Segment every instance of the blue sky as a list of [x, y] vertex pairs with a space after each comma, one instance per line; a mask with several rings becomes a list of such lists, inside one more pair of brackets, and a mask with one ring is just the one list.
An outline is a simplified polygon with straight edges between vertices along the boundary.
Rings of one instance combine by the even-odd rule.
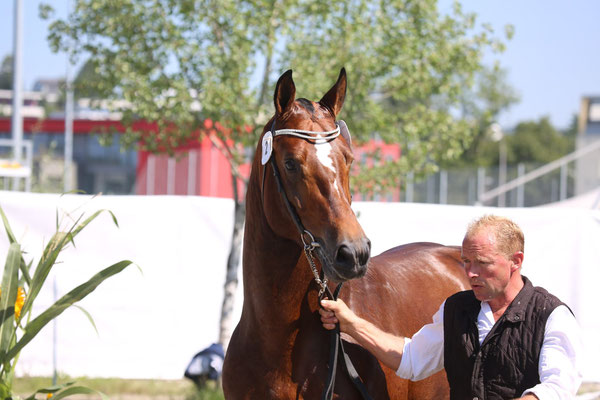
[[[500, 116], [500, 124], [509, 129], [522, 120], [538, 119], [543, 116], [550, 116], [552, 122], [559, 128], [568, 126], [574, 114], [578, 112], [581, 97], [587, 95], [600, 95], [600, 0], [462, 0], [463, 10], [477, 13], [479, 22], [489, 22], [499, 33], [506, 24], [512, 24], [516, 30], [513, 39], [507, 43], [507, 50], [502, 54], [487, 58], [490, 64], [497, 59], [508, 71], [508, 81], [520, 94], [522, 101]], [[24, 0], [24, 44], [23, 49], [24, 65], [23, 76], [25, 89], [30, 89], [36, 79], [64, 76], [67, 68], [66, 55], [52, 53], [46, 41], [47, 23], [38, 19], [38, 5], [41, 0]], [[0, 26], [0, 59], [13, 51], [13, 0], [0, 0], [0, 13], [3, 17], [3, 22]], [[68, 0], [45, 1], [53, 4], [59, 16], [65, 16]], [[448, 7], [450, 0], [440, 0], [442, 9]]]

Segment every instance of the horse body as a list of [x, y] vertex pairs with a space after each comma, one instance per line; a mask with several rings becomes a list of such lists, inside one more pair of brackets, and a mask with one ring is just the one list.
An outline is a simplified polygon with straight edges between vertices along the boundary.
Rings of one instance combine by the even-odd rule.
[[[322, 328], [319, 316], [318, 286], [303, 251], [303, 243], [278, 189], [270, 166], [261, 162], [262, 144], [258, 144], [248, 187], [243, 261], [244, 303], [241, 318], [231, 338], [223, 370], [223, 386], [226, 399], [319, 399], [327, 381], [331, 333]], [[467, 287], [458, 249], [425, 243], [418, 243], [397, 247], [369, 260], [370, 244], [350, 207], [349, 172], [352, 154], [349, 143], [341, 138], [325, 142], [323, 147], [308, 140], [285, 136], [274, 139], [272, 158], [282, 172], [283, 189], [304, 225], [319, 244], [319, 264], [329, 279], [336, 282], [346, 281], [339, 295], [358, 314], [388, 332], [409, 337], [428, 322], [446, 297]], [[317, 104], [303, 99], [294, 100], [295, 90], [290, 72], [280, 78], [275, 93], [276, 114], [263, 131], [286, 128], [308, 131], [325, 132], [335, 128], [335, 118], [343, 103], [346, 86], [344, 70], [333, 87]], [[398, 378], [393, 371], [382, 365], [369, 353], [347, 337], [345, 348], [373, 399], [439, 399], [448, 397], [447, 381], [443, 372], [419, 382], [411, 382]], [[343, 367], [339, 364], [335, 384], [335, 398], [352, 400], [361, 398], [359, 392], [354, 388]]]

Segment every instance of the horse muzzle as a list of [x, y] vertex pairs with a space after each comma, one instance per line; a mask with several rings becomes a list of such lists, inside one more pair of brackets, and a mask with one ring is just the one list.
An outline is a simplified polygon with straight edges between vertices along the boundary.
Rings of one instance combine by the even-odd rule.
[[[364, 237], [353, 241], [344, 241], [338, 244], [334, 252], [327, 252], [321, 247], [317, 253], [321, 261], [325, 276], [331, 280], [337, 282], [343, 282], [348, 280], [362, 277], [366, 273], [370, 257], [371, 243], [368, 238]], [[332, 254], [330, 257], [327, 253]]]

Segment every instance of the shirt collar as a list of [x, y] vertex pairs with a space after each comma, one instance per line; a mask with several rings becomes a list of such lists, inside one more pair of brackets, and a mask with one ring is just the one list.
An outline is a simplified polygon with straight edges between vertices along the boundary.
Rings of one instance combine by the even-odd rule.
[[515, 298], [511, 303], [505, 312], [504, 316], [508, 321], [515, 322], [519, 322], [524, 320], [526, 313], [526, 309], [527, 305], [530, 301], [534, 293], [534, 288], [530, 280], [524, 276], [521, 276], [524, 283], [524, 285]]

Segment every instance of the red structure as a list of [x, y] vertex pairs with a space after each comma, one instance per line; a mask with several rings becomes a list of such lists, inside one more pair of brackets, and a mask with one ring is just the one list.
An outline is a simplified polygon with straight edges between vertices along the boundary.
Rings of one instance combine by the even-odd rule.
[[[199, 139], [179, 148], [173, 158], [166, 155], [132, 150], [135, 154], [128, 155], [119, 151], [118, 146], [108, 149], [102, 148], [110, 156], [105, 167], [98, 167], [99, 159], [91, 160], [84, 147], [96, 146], [101, 147], [95, 134], [103, 132], [114, 132], [123, 133], [126, 129], [119, 121], [107, 120], [75, 120], [73, 129], [75, 136], [74, 153], [82, 155], [77, 159], [78, 169], [83, 170], [89, 169], [92, 176], [94, 168], [116, 167], [114, 160], [134, 156], [136, 159], [134, 172], [132, 163], [123, 162], [113, 174], [135, 174], [135, 182], [132, 188], [124, 193], [112, 192], [116, 194], [161, 195], [193, 195], [228, 198], [233, 198], [232, 178], [229, 162], [208, 136], [213, 128], [220, 129], [218, 125], [206, 120], [206, 134]], [[367, 168], [373, 165], [373, 159], [368, 155], [377, 149], [382, 159], [395, 160], [401, 156], [400, 146], [373, 140], [362, 146], [354, 146], [356, 168]], [[40, 120], [27, 118], [23, 121], [25, 138], [32, 138], [33, 134], [40, 135], [54, 135], [62, 139], [65, 129], [64, 119], [54, 119]], [[7, 118], [0, 118], [0, 137], [10, 138], [11, 120]], [[156, 129], [153, 123], [139, 122], [134, 128], [151, 132]], [[247, 178], [250, 172], [250, 160], [240, 168], [240, 174]], [[399, 201], [399, 190], [380, 200]], [[95, 185], [89, 192], [99, 192], [112, 193], [101, 186]], [[238, 181], [238, 193], [242, 196], [244, 192], [242, 183]], [[354, 200], [366, 200], [358, 193], [354, 195]], [[38, 149], [34, 143], [34, 159]], [[76, 140], [83, 137], [87, 135], [87, 140]], [[63, 151], [59, 148], [57, 152]]]
[[[136, 175], [136, 193], [142, 195], [172, 194], [177, 195], [195, 195], [230, 198], [234, 197], [231, 172], [229, 162], [219, 149], [215, 147], [209, 138], [205, 136], [200, 141], [191, 143], [178, 149], [174, 157], [154, 154], [144, 151], [139, 151]], [[250, 172], [250, 164], [246, 163], [240, 167], [240, 174], [247, 178]], [[243, 184], [238, 181], [238, 194], [243, 195]]]

